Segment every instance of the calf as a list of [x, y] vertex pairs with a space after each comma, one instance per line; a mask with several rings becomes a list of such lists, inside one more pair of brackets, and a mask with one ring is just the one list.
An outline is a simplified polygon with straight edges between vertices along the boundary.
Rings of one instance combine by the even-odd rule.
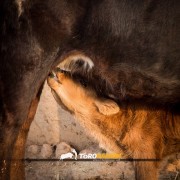
[[48, 83], [52, 90], [54, 96], [55, 94], [55, 99], [69, 111], [75, 115], [79, 122], [91, 136], [93, 136], [99, 143], [102, 148], [106, 149], [107, 152], [122, 153], [124, 157], [136, 159], [147, 159], [147, 161], [134, 161], [136, 173], [136, 179], [141, 180], [153, 180], [157, 179], [158, 160], [171, 153], [180, 151], [180, 117], [169, 112], [154, 109], [140, 108], [137, 106], [128, 105], [121, 107], [113, 100], [97, 96], [96, 92], [85, 84], [72, 79], [68, 74], [58, 71], [56, 73], [56, 78], [52, 77], [52, 76], [48, 78]]

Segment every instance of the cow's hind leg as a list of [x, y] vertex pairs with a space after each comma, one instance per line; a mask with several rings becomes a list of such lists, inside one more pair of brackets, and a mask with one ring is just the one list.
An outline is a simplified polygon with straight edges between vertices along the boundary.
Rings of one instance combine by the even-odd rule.
[[[5, 125], [0, 127], [1, 131], [0, 133], [1, 137], [0, 146], [1, 144], [0, 155], [0, 179], [6, 180], [7, 179], [12, 179], [12, 180], [16, 179], [18, 180], [25, 179], [24, 164], [24, 160], [25, 146], [26, 140], [30, 126], [35, 114], [39, 100], [40, 95], [41, 93], [42, 87], [41, 87], [38, 94], [37, 95], [31, 102], [31, 103], [28, 110], [27, 108], [28, 114], [28, 115], [22, 124], [9, 124], [9, 127], [6, 123]], [[6, 122], [11, 122], [11, 118], [14, 118], [10, 116], [6, 116], [4, 120]], [[13, 120], [12, 122], [15, 123]]]

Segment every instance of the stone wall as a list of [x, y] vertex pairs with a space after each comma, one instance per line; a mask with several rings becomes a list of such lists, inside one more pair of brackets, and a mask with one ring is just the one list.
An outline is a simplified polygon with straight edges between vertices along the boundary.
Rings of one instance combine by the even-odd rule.
[[76, 148], [76, 149], [81, 150], [85, 148], [94, 144], [93, 139], [92, 139], [86, 135], [86, 134], [79, 124], [73, 117], [71, 114], [63, 110], [56, 102], [51, 93], [49, 86], [45, 83], [43, 90], [34, 121], [32, 122], [29, 133], [28, 132], [27, 146], [34, 144], [39, 145], [45, 144], [56, 145], [63, 141], [64, 141]]

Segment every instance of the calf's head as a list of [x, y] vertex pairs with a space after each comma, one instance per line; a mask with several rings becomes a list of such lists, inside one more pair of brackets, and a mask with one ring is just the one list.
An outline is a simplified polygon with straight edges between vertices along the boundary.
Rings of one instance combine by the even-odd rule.
[[70, 111], [74, 113], [76, 112], [80, 112], [81, 114], [90, 113], [98, 113], [102, 115], [111, 115], [115, 114], [119, 112], [119, 106], [113, 101], [109, 99], [102, 98], [97, 96], [96, 92], [86, 85], [86, 86], [82, 83], [74, 80], [71, 76], [65, 73], [58, 71], [57, 71], [55, 76], [52, 76], [48, 77], [48, 84], [51, 88], [53, 91], [54, 96], [55, 94], [55, 98], [58, 102], [60, 104], [64, 106]]

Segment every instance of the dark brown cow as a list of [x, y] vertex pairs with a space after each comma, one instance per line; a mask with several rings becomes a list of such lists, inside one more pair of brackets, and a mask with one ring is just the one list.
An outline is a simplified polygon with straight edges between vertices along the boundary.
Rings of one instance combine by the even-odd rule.
[[43, 84], [50, 70], [70, 52], [74, 50], [85, 53], [94, 63], [94, 72], [92, 76], [92, 84], [99, 92], [105, 96], [113, 95], [118, 100], [124, 101], [128, 100], [146, 103], [155, 106], [162, 106], [174, 111], [179, 111], [178, 107], [180, 98], [179, 67], [179, 46], [180, 40], [179, 25], [180, 0], [151, 0], [147, 1], [117, 0], [48, 0], [2, 0], [0, 3], [0, 174], [1, 179], [23, 179], [24, 175], [21, 162], [12, 159], [22, 159], [24, 154], [24, 146], [29, 127], [34, 116]]

